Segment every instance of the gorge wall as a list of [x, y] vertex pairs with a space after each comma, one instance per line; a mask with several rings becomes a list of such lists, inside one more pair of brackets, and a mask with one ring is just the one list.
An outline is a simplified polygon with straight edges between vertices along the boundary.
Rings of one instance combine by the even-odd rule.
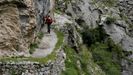
[[49, 12], [48, 11], [50, 5], [50, 1], [48, 0], [1, 0], [0, 3], [0, 36], [0, 56], [29, 56], [29, 47], [32, 42], [34, 42], [36, 34], [36, 31], [37, 33], [40, 29], [42, 23], [43, 25], [43, 15], [45, 15]]
[[122, 47], [124, 53], [127, 53], [125, 57], [124, 55], [124, 60], [123, 58], [121, 62], [122, 70], [122, 75], [132, 75], [133, 73], [132, 66], [133, 64], [132, 59], [133, 53], [132, 55], [133, 45], [132, 31], [133, 17], [133, 4], [132, 0], [100, 0], [102, 1], [96, 0], [66, 0], [65, 2], [62, 0], [61, 0], [57, 3], [58, 5], [57, 9], [60, 10], [73, 18], [73, 21], [77, 23], [81, 28], [82, 29], [83, 27], [83, 31], [85, 29], [84, 27], [88, 26], [90, 30], [98, 27], [102, 27], [105, 31], [108, 36], [117, 44]]
[[[24, 61], [22, 57], [29, 57], [29, 52], [30, 44], [36, 42], [36, 38], [41, 29], [41, 28], [44, 23], [44, 16], [48, 14], [49, 10], [51, 11], [50, 7], [53, 6], [50, 4], [50, 0], [1, 0], [0, 3], [0, 43], [0, 56], [1, 58], [5, 57], [5, 59], [8, 58], [16, 57], [16, 58], [18, 61], [9, 60], [3, 61], [0, 59], [0, 75], [60, 75], [61, 73], [65, 68], [65, 63], [64, 65], [65, 57], [66, 57], [63, 50], [62, 46], [60, 46], [60, 48], [57, 52], [56, 50], [55, 60], [47, 59], [50, 60], [45, 63], [41, 63], [37, 61], [36, 62], [32, 61]], [[22, 58], [22, 61], [19, 61], [19, 56], [21, 60]], [[33, 58], [36, 59], [40, 59], [38, 58]]]
[[[57, 53], [57, 58], [53, 61], [50, 60], [49, 62], [42, 64], [38, 62], [25, 61], [21, 62], [0, 62], [0, 75], [15, 75], [13, 74], [20, 75], [59, 75], [63, 73], [65, 73], [62, 75], [71, 75], [69, 74], [78, 75], [106, 75], [106, 72], [98, 64], [95, 60], [93, 56], [95, 56], [96, 55], [90, 52], [97, 49], [93, 48], [92, 50], [89, 46], [89, 48], [82, 47], [83, 43], [83, 37], [79, 34], [87, 28], [90, 30], [94, 30], [92, 29], [98, 30], [97, 27], [103, 28], [105, 32], [108, 37], [112, 39], [115, 44], [120, 46], [122, 48], [123, 52], [123, 57], [117, 57], [118, 53], [113, 53], [112, 51], [113, 55], [110, 57], [114, 59], [119, 63], [120, 63], [119, 73], [114, 73], [116, 69], [116, 68], [112, 67], [112, 62], [111, 64], [111, 74], [118, 75], [133, 75], [133, 62], [132, 60], [133, 56], [132, 52], [133, 48], [133, 25], [132, 27], [133, 21], [133, 1], [131, 0], [100, 0], [102, 1], [96, 0], [1, 0], [0, 3], [0, 56], [6, 57], [6, 56], [10, 57], [21, 56], [29, 56], [29, 48], [31, 43], [35, 42], [36, 38], [38, 32], [40, 32], [42, 24], [44, 24], [43, 17], [43, 16], [48, 14], [49, 10], [51, 10], [50, 14], [51, 12], [52, 17], [56, 16], [55, 21], [61, 15], [61, 19], [59, 19], [59, 22], [61, 22], [61, 25], [57, 24], [54, 26], [57, 26], [57, 30], [62, 31], [65, 36], [64, 42], [62, 47], [61, 48]], [[98, 47], [99, 43], [95, 42], [97, 43], [92, 45], [92, 47], [95, 47], [100, 49], [105, 48], [106, 50], [106, 46]], [[66, 18], [68, 22], [63, 23], [63, 22]], [[105, 42], [109, 40], [107, 39], [103, 39], [105, 40], [101, 42]], [[53, 14], [54, 10], [57, 11], [55, 15]], [[96, 33], [101, 32], [103, 31], [96, 31]], [[54, 5], [54, 1], [56, 2], [56, 6]], [[115, 48], [115, 51], [117, 51], [117, 48]], [[105, 66], [105, 69], [109, 69], [108, 67], [106, 68]], [[117, 60], [117, 58], [119, 59], [121, 60]], [[110, 65], [106, 65], [110, 67]], [[115, 65], [115, 67], [117, 66], [119, 65]], [[65, 19], [63, 18], [62, 17], [65, 17]], [[94, 39], [96, 38], [91, 38]], [[98, 58], [101, 56], [97, 57]], [[110, 60], [113, 61], [115, 60]]]

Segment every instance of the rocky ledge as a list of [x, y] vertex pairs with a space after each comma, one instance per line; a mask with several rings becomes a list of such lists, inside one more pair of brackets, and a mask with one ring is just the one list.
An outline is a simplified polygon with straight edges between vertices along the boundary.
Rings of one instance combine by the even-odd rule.
[[0, 75], [60, 75], [63, 70], [65, 70], [65, 62], [64, 64], [65, 60], [65, 56], [66, 57], [63, 50], [62, 50], [58, 52], [57, 59], [53, 61], [49, 61], [48, 63], [42, 64], [44, 63], [34, 62], [29, 61], [17, 62], [12, 62], [14, 61], [10, 62], [0, 62], [0, 69], [1, 67], [0, 71]]

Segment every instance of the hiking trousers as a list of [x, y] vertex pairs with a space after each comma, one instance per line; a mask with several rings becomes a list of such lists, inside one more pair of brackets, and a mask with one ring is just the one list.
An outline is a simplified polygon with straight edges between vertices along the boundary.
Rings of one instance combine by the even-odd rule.
[[50, 33], [51, 25], [52, 24], [47, 24], [47, 32]]

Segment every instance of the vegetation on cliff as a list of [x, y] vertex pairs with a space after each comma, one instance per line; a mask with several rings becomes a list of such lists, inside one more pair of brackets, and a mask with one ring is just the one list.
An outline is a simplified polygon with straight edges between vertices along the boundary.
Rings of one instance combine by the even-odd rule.
[[99, 65], [106, 74], [107, 75], [120, 75], [121, 73], [121, 65], [120, 63], [123, 56], [124, 56], [122, 48], [117, 45], [112, 41], [101, 27], [99, 27], [95, 29], [87, 29], [82, 32], [84, 44], [85, 42], [88, 46], [90, 52], [91, 51], [93, 58], [94, 62]]
[[115, 5], [116, 5], [117, 1], [118, 0], [93, 0], [93, 4], [94, 2], [97, 6], [98, 3], [98, 6], [103, 7], [108, 6], [106, 7], [111, 7]]
[[92, 59], [92, 56], [90, 52], [85, 45], [82, 45], [80, 48], [80, 52], [78, 53], [73, 49], [67, 46], [64, 47], [65, 52], [67, 57], [66, 58], [65, 63], [66, 69], [67, 70], [63, 71], [62, 75], [105, 75], [105, 74], [97, 64], [96, 65]]

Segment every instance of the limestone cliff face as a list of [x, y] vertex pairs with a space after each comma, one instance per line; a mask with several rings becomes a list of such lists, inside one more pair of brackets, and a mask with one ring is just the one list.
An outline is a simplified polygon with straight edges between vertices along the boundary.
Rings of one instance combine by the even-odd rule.
[[[133, 56], [132, 52], [133, 48], [133, 39], [132, 35], [133, 13], [133, 1], [131, 0], [108, 0], [111, 2], [105, 2], [105, 4], [104, 5], [104, 1], [92, 0], [69, 0], [65, 2], [62, 0], [60, 0], [57, 4], [61, 5], [57, 9], [61, 8], [60, 10], [66, 13], [70, 16], [72, 16], [75, 21], [76, 22], [78, 23], [80, 27], [87, 26], [91, 29], [101, 25], [105, 30], [106, 32], [112, 39], [115, 43], [120, 45], [124, 50], [125, 51], [130, 51], [130, 54], [126, 57], [130, 60], [132, 60]], [[124, 60], [120, 61], [122, 62], [123, 72], [122, 70], [122, 75], [132, 75], [133, 73], [132, 67], [133, 63], [124, 59]]]
[[28, 53], [28, 51], [29, 45], [34, 41], [36, 34], [34, 33], [38, 31], [40, 27], [43, 22], [43, 15], [46, 15], [48, 13], [49, 5], [49, 0], [1, 0], [0, 3], [0, 38], [0, 56], [10, 56], [14, 55], [16, 56], [23, 55], [27, 55]]
[[42, 23], [43, 25], [43, 19], [44, 15], [47, 15], [49, 11], [50, 5], [50, 0], [34, 0], [36, 13], [36, 20], [38, 25], [36, 29], [36, 31], [40, 30], [41, 28]]
[[[116, 21], [115, 22], [110, 24], [111, 25], [106, 24], [107, 20], [107, 17], [106, 18], [104, 14], [104, 16], [101, 16], [101, 19], [105, 18], [105, 20], [101, 20], [102, 24], [103, 24], [103, 28], [106, 30], [107, 34], [109, 34], [112, 39], [113, 39], [115, 43], [120, 45], [124, 50], [125, 51], [129, 52], [129, 56], [128, 54], [127, 57], [130, 61], [131, 60], [133, 59], [133, 53], [132, 55], [133, 49], [133, 40], [132, 33], [133, 27], [132, 29], [133, 19], [133, 4], [131, 0], [121, 0], [123, 1], [119, 1], [117, 5], [115, 6], [117, 7], [108, 8], [107, 12], [106, 13], [112, 13], [112, 15], [110, 15], [116, 19]], [[122, 75], [132, 75], [133, 73], [132, 67], [133, 63], [129, 61], [125, 60], [122, 60], [122, 64], [123, 70]], [[107, 14], [106, 15], [107, 16]]]
[[[80, 35], [77, 30], [81, 28], [81, 31], [84, 26], [89, 26], [90, 30], [99, 26], [103, 27], [106, 32], [116, 44], [119, 44], [125, 51], [131, 51], [129, 55], [128, 54], [126, 58], [127, 58], [132, 61], [133, 56], [132, 52], [133, 46], [133, 25], [132, 27], [133, 21], [133, 1], [131, 0], [118, 0], [111, 5], [105, 5], [102, 1], [96, 0], [58, 0], [57, 4], [57, 8], [68, 15], [69, 15], [69, 19], [73, 22], [69, 23], [65, 23], [65, 25], [59, 26], [59, 30], [65, 33], [65, 43], [74, 49], [78, 53], [80, 49], [79, 50], [79, 46], [82, 44], [82, 40]], [[25, 56], [29, 54], [28, 50], [31, 43], [35, 41], [36, 34], [41, 28], [42, 23], [43, 25], [43, 16], [47, 14], [50, 9], [52, 11], [51, 14], [53, 13], [53, 6], [50, 6], [50, 3], [56, 0], [0, 0], [0, 56]], [[0, 70], [1, 74], [5, 74], [10, 75], [10, 70], [15, 67], [15, 71], [18, 68], [22, 68], [26, 66], [27, 66], [22, 73], [22, 69], [20, 69], [15, 73], [17, 74], [21, 73], [26, 74], [34, 74], [38, 73], [37, 75], [45, 74], [56, 75], [60, 74], [61, 72], [64, 68], [64, 54], [61, 49], [62, 54], [58, 53], [56, 54], [59, 54], [59, 60], [57, 57], [57, 61], [53, 62], [47, 65], [38, 63], [34, 63], [30, 62], [28, 66], [27, 63], [25, 65], [22, 61], [23, 66], [22, 67], [19, 63], [14, 63], [13, 67], [11, 62], [11, 64], [3, 65], [3, 62], [0, 66], [4, 68]], [[121, 63], [122, 69], [122, 75], [133, 75], [133, 63], [125, 59], [122, 59]], [[92, 75], [96, 75], [99, 74], [99, 71], [102, 72], [101, 68], [98, 66], [93, 66], [93, 60], [90, 60], [89, 70], [93, 71], [92, 72]], [[77, 61], [79, 67], [81, 62]], [[62, 22], [62, 18], [58, 21]], [[33, 69], [29, 69], [32, 65]], [[17, 68], [16, 68], [16, 64], [18, 64]], [[101, 73], [101, 75], [104, 75], [104, 73]], [[95, 71], [98, 70], [98, 73]], [[111, 0], [114, 1], [116, 0]]]
[[93, 1], [91, 0], [72, 0], [70, 3], [66, 3], [68, 4], [64, 6], [67, 7], [67, 11], [66, 9], [65, 11], [67, 14], [72, 16], [79, 25], [87, 25], [91, 28], [93, 28], [97, 27], [97, 22], [99, 19], [99, 15], [100, 15], [98, 10], [95, 10], [95, 5], [92, 4]]

